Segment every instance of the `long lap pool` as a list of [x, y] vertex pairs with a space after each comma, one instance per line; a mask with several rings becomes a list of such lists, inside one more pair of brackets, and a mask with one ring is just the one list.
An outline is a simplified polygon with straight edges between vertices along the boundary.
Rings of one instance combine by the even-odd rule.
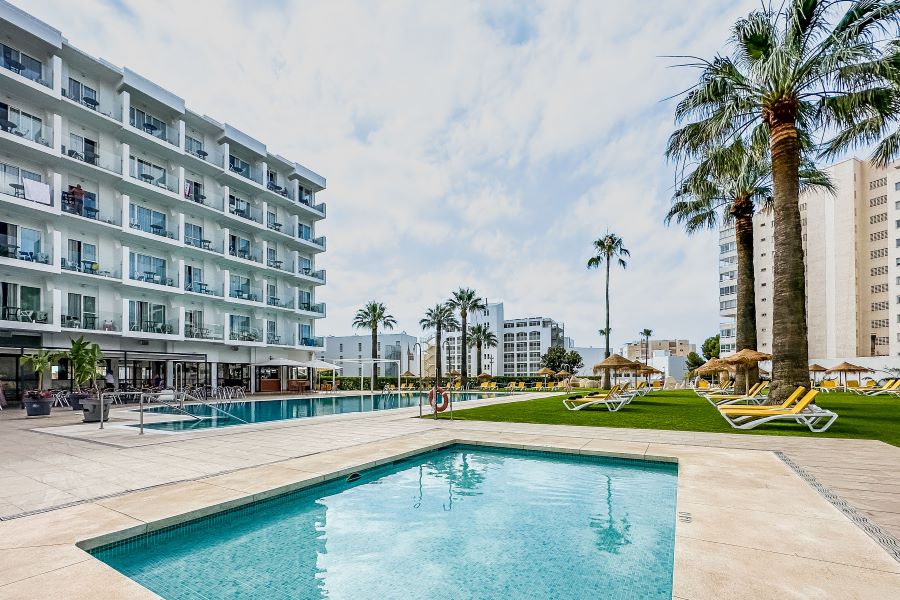
[[225, 598], [308, 599], [330, 598], [384, 599], [403, 598], [454, 599], [545, 598], [669, 599], [672, 592], [677, 466], [673, 464], [462, 446], [453, 446], [366, 471], [352, 482], [341, 479], [91, 550], [94, 556], [166, 599]]
[[[148, 413], [177, 415], [178, 420], [145, 423], [144, 428], [171, 431], [194, 430], [319, 416], [346, 413], [377, 411], [396, 408], [418, 406], [420, 401], [427, 407], [428, 403], [427, 392], [394, 392], [343, 396], [316, 396], [277, 400], [246, 400], [206, 404], [185, 404], [184, 411], [199, 418], [193, 418], [171, 406], [157, 406], [144, 409]], [[480, 398], [497, 397], [498, 393], [464, 392], [453, 392], [452, 397], [454, 403]]]

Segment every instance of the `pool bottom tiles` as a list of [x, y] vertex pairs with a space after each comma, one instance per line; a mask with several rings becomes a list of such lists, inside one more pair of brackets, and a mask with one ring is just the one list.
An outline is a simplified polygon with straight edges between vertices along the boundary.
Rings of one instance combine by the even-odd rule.
[[92, 550], [93, 555], [166, 599], [211, 598], [431, 598], [569, 598], [642, 599], [671, 598], [674, 545], [677, 468], [675, 464], [463, 446], [452, 446], [361, 473], [356, 481], [337, 480]]

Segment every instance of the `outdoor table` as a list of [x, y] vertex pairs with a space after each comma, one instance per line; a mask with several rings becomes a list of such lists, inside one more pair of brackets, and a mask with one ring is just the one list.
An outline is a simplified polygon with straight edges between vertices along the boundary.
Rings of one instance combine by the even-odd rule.
[[3, 306], [3, 320], [15, 320], [18, 318], [18, 314], [19, 308], [15, 306]]
[[275, 222], [277, 223], [271, 223], [273, 231], [274, 230], [280, 232], [283, 226], [283, 224]]
[[206, 199], [206, 196], [202, 194], [196, 194], [195, 197], [195, 201], [203, 203], [201, 202]]
[[83, 266], [82, 271], [86, 273], [96, 273], [94, 266], [95, 261], [87, 260], [83, 260], [82, 263]]
[[80, 153], [73, 149], [69, 149], [67, 152], [68, 156], [77, 160], [84, 161], [84, 156]]
[[152, 224], [151, 223], [150, 228], [154, 234], [161, 235], [163, 231], [163, 226], [162, 226], [158, 224]]
[[83, 207], [84, 216], [92, 219], [96, 219], [99, 213], [99, 209], [92, 207], [88, 207]]
[[200, 293], [207, 293], [208, 291], [208, 286], [207, 284], [202, 282], [198, 282], [197, 284], [198, 290], [199, 288]]
[[19, 197], [24, 198], [24, 185], [19, 183], [10, 183], [9, 186], [13, 189], [15, 197]]
[[18, 128], [17, 124], [9, 120], [4, 118], [5, 119], [0, 119], [0, 129], [7, 132], [11, 132]]
[[144, 272], [145, 277], [145, 281], [156, 283], [157, 279], [160, 276], [154, 271], [148, 271]]
[[96, 315], [90, 314], [83, 314], [83, 328], [92, 330], [95, 329], [96, 323]]
[[89, 152], [85, 152], [83, 157], [83, 161], [89, 164], [96, 165], [99, 159], [99, 155], [95, 153]]
[[283, 261], [279, 260], [272, 260], [268, 261], [269, 266], [275, 268], [281, 268], [283, 264]]
[[269, 182], [271, 183], [268, 184], [268, 188], [273, 191], [278, 192], [282, 190], [284, 188], [274, 183]]
[[6, 62], [9, 68], [17, 73], [19, 73], [25, 68], [23, 63], [13, 59], [7, 59]]
[[196, 155], [200, 158], [205, 160], [207, 158], [208, 154], [206, 151], [202, 150], [196, 150]]
[[207, 249], [207, 250], [211, 249], [211, 240], [205, 239], [201, 239], [200, 241], [203, 249]]
[[157, 132], [158, 128], [155, 124], [145, 122], [142, 127], [147, 132], [153, 134], [156, 130]]
[[138, 175], [140, 179], [150, 184], [153, 180], [153, 176], [147, 173], [142, 173]]
[[98, 104], [99, 106], [99, 101], [94, 98], [86, 96], [82, 98], [83, 103], [92, 109], [96, 111]]
[[27, 322], [34, 322], [34, 316], [35, 310], [19, 309], [18, 314], [20, 321]]
[[6, 249], [6, 256], [10, 258], [17, 258], [18, 254], [18, 250], [19, 246], [12, 244], [8, 244], [2, 247]]

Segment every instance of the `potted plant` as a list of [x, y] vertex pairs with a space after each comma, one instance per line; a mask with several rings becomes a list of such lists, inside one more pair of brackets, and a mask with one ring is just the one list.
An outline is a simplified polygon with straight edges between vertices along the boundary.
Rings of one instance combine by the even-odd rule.
[[83, 410], [85, 403], [92, 397], [90, 390], [99, 397], [99, 391], [96, 384], [97, 367], [103, 359], [102, 352], [97, 344], [87, 341], [82, 336], [77, 339], [71, 340], [71, 346], [66, 355], [70, 364], [75, 391], [68, 395], [68, 400], [73, 410]]
[[33, 370], [38, 377], [38, 389], [25, 392], [24, 397], [24, 402], [27, 416], [43, 416], [50, 415], [52, 403], [51, 395], [49, 391], [44, 390], [44, 375], [59, 358], [59, 354], [44, 349], [22, 357], [24, 362], [30, 364]]

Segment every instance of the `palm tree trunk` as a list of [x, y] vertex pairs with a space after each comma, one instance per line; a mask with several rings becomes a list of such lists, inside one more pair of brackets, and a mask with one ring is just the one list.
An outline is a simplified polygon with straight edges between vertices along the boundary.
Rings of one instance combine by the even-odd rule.
[[435, 338], [436, 342], [436, 348], [435, 355], [436, 359], [435, 368], [435, 386], [440, 386], [442, 370], [441, 367], [441, 329], [440, 325], [436, 325], [436, 334]]
[[[610, 357], [610, 297], [609, 293], [610, 283], [610, 264], [611, 256], [607, 255], [606, 260], [605, 308], [605, 358]], [[610, 389], [611, 385], [610, 376], [610, 371], [608, 368], [603, 371], [603, 379], [601, 387], [605, 389]]]
[[371, 357], [373, 361], [371, 366], [371, 390], [374, 391], [375, 389], [376, 377], [376, 364], [373, 359], [378, 359], [377, 352], [377, 327], [372, 327]]
[[805, 273], [799, 207], [799, 176], [800, 148], [798, 134], [793, 120], [784, 119], [772, 126], [770, 143], [772, 163], [774, 195], [774, 273], [772, 350], [773, 364], [770, 400], [775, 403], [785, 401], [796, 386], [809, 385]]
[[476, 354], [477, 374], [475, 375], [480, 375], [482, 372], [482, 346], [480, 340], [476, 344], [476, 348], [477, 356]]
[[467, 370], [467, 356], [468, 352], [467, 339], [467, 311], [463, 310], [461, 312], [461, 324], [462, 328], [461, 341], [461, 382], [463, 389], [466, 386], [468, 373]]
[[[741, 350], [745, 348], [757, 349], [757, 336], [756, 319], [753, 226], [753, 205], [747, 198], [736, 198], [733, 208], [737, 257], [736, 350]], [[734, 394], [745, 394], [746, 385], [754, 385], [758, 379], [758, 369], [755, 365], [751, 367], [740, 365], [736, 370]]]

